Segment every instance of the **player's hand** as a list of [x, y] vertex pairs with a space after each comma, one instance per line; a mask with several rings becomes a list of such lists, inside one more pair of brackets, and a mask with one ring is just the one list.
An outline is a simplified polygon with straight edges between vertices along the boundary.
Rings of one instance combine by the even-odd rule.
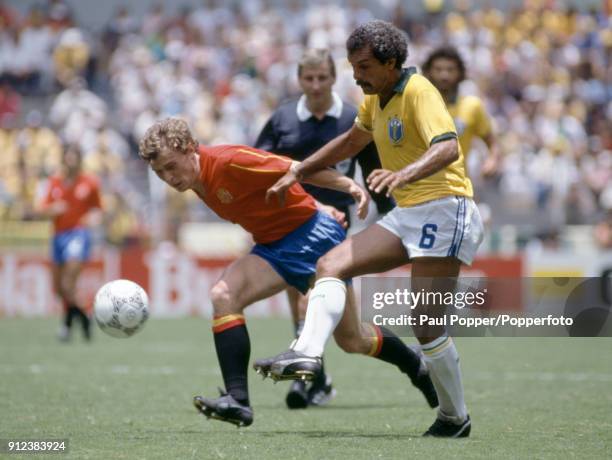
[[488, 156], [485, 160], [483, 164], [481, 169], [481, 173], [484, 178], [489, 178], [493, 177], [497, 175], [499, 171], [499, 162], [497, 158], [493, 156]]
[[317, 202], [317, 208], [321, 211], [331, 216], [335, 220], [345, 229], [349, 226], [347, 222], [345, 213], [332, 206], [327, 205]]
[[386, 196], [390, 197], [392, 192], [397, 188], [400, 188], [407, 183], [407, 178], [404, 177], [402, 171], [394, 172], [384, 169], [376, 169], [368, 176], [367, 181], [368, 186], [374, 193], [382, 193], [386, 188]]
[[65, 213], [68, 209], [68, 205], [66, 201], [60, 200], [59, 201], [55, 201], [49, 204], [46, 208], [46, 213], [51, 217], [56, 217]]
[[271, 186], [266, 192], [265, 201], [268, 205], [275, 197], [277, 199], [281, 207], [284, 207], [287, 190], [294, 184], [298, 182], [298, 179], [292, 170], [289, 170], [285, 175], [278, 179], [276, 183]]
[[353, 183], [349, 190], [349, 192], [357, 204], [357, 211], [358, 217], [362, 220], [366, 218], [369, 210], [370, 196], [368, 192], [357, 184]]
[[94, 229], [102, 225], [103, 219], [103, 213], [98, 210], [92, 210], [85, 215], [81, 218], [80, 225], [81, 225], [90, 229]]

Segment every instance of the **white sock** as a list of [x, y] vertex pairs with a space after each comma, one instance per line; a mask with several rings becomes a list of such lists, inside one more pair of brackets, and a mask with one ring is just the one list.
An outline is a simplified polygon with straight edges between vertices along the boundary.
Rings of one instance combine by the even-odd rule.
[[302, 331], [293, 349], [308, 356], [322, 356], [325, 345], [327, 341], [332, 334], [343, 315], [345, 306], [346, 296], [346, 287], [344, 282], [339, 279], [331, 277], [327, 277], [317, 280], [314, 287], [310, 293], [304, 326]]
[[422, 346], [425, 361], [429, 370], [430, 375], [438, 396], [439, 402], [439, 418], [459, 424], [467, 419], [467, 409], [465, 403], [459, 363], [459, 356], [452, 339], [445, 334], [431, 342]]

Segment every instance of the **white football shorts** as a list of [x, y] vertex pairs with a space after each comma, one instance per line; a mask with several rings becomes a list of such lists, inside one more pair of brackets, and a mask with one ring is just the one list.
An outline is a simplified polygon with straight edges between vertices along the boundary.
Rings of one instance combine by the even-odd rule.
[[480, 214], [476, 205], [472, 199], [461, 196], [450, 196], [409, 207], [396, 207], [376, 223], [391, 232], [401, 239], [407, 251], [410, 258], [427, 257], [456, 257], [467, 265], [471, 265], [477, 250], [483, 239], [483, 226]]

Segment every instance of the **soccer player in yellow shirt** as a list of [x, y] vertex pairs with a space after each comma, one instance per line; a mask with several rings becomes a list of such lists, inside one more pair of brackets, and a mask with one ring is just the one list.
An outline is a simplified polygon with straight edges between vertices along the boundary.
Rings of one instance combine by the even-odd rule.
[[459, 84], [466, 78], [466, 67], [458, 51], [454, 47], [446, 46], [434, 50], [428, 57], [423, 65], [423, 73], [440, 92], [455, 123], [461, 149], [466, 160], [472, 148], [472, 141], [477, 137], [483, 140], [488, 149], [488, 155], [481, 168], [481, 172], [485, 177], [493, 175], [497, 172], [499, 161], [499, 154], [492, 128], [492, 123], [480, 98], [471, 95], [459, 96]]
[[[347, 39], [347, 51], [356, 82], [366, 94], [352, 129], [335, 138], [301, 163], [295, 165], [268, 190], [267, 197], [282, 204], [285, 192], [291, 185], [317, 171], [354, 155], [374, 139], [383, 167], [371, 173], [367, 180], [370, 190], [392, 194], [398, 206], [376, 223], [350, 237], [318, 260], [317, 280], [310, 294], [305, 326], [299, 338], [289, 350], [274, 357], [256, 361], [255, 369], [276, 379], [300, 378], [322, 354], [326, 342], [340, 322], [345, 320], [346, 287], [343, 280], [369, 273], [380, 272], [411, 263], [412, 291], [437, 292], [453, 288], [462, 263], [470, 264], [483, 237], [482, 221], [472, 198], [472, 185], [465, 172], [465, 166], [454, 123], [438, 90], [413, 68], [401, 68], [407, 56], [407, 39], [401, 31], [388, 22], [377, 20], [358, 26]], [[412, 327], [424, 353], [424, 357], [439, 399], [438, 418], [423, 435], [450, 438], [469, 436], [471, 423], [464, 400], [458, 353], [444, 326]], [[441, 315], [439, 305], [418, 305], [415, 311], [418, 318], [424, 313], [431, 317]]]

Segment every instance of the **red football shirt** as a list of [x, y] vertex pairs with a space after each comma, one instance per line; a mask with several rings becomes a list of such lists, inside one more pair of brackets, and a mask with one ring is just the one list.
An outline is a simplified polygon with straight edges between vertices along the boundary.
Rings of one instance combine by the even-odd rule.
[[66, 183], [62, 177], [58, 176], [54, 176], [50, 177], [47, 191], [43, 204], [47, 205], [59, 201], [65, 201], [67, 204], [67, 210], [62, 214], [53, 219], [54, 228], [56, 233], [77, 228], [82, 226], [81, 219], [92, 209], [97, 208], [101, 208], [101, 202], [99, 186], [97, 180], [92, 176], [81, 174], [70, 184]]
[[266, 190], [288, 171], [292, 161], [288, 158], [272, 154], [262, 150], [240, 145], [223, 145], [212, 147], [199, 147], [200, 164], [201, 168], [200, 178], [206, 191], [205, 195], [200, 197], [217, 215], [226, 220], [238, 224], [251, 234], [257, 243], [269, 243], [279, 240], [300, 226], [313, 216], [317, 210], [315, 200], [298, 184], [294, 184], [287, 192], [285, 206], [281, 207], [278, 202], [265, 203]]

